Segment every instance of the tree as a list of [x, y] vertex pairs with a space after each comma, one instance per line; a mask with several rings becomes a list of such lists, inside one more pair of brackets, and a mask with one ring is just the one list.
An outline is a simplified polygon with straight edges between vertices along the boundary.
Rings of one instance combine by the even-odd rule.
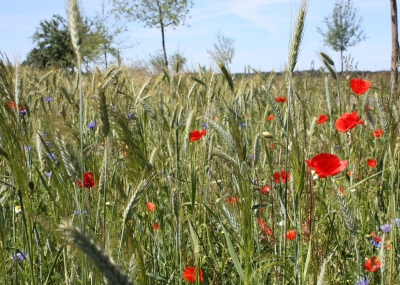
[[126, 24], [125, 22], [121, 22], [114, 19], [109, 11], [106, 11], [104, 0], [101, 5], [101, 11], [96, 13], [96, 15], [93, 20], [93, 23], [96, 29], [96, 31], [102, 35], [104, 39], [99, 45], [100, 53], [102, 60], [100, 61], [104, 62], [105, 68], [107, 68], [110, 56], [117, 58], [119, 57], [122, 50], [133, 46], [132, 42], [128, 39], [124, 38], [119, 38], [122, 33], [127, 31]]
[[227, 66], [231, 63], [235, 53], [234, 45], [235, 41], [231, 38], [228, 37], [224, 35], [220, 32], [218, 32], [217, 37], [217, 43], [213, 44], [213, 49], [211, 50], [207, 50], [207, 51], [211, 57], [217, 64], [221, 64], [221, 63]]
[[389, 106], [391, 106], [397, 91], [398, 85], [398, 66], [399, 49], [398, 32], [398, 28], [397, 5], [397, 1], [395, 0], [390, 0], [391, 10], [391, 20], [392, 40], [392, 44], [391, 67], [391, 91], [390, 95]]
[[341, 70], [343, 73], [343, 51], [346, 51], [348, 47], [354, 46], [361, 41], [365, 40], [366, 38], [365, 34], [361, 27], [362, 20], [362, 16], [357, 17], [357, 9], [353, 5], [352, 0], [339, 0], [334, 4], [334, 8], [332, 13], [329, 17], [325, 17], [323, 21], [327, 26], [327, 32], [323, 32], [318, 26], [317, 30], [324, 38], [324, 44], [331, 47], [335, 51], [339, 51], [341, 59]]
[[116, 15], [125, 17], [130, 20], [137, 20], [145, 23], [145, 27], [155, 27], [161, 30], [163, 55], [164, 59], [164, 65], [168, 70], [168, 60], [165, 45], [165, 28], [170, 26], [174, 27], [185, 24], [186, 17], [189, 12], [189, 8], [193, 6], [192, 0], [113, 0], [114, 9], [113, 11]]
[[[33, 36], [32, 35], [33, 43], [37, 45], [28, 53], [27, 58], [23, 63], [29, 65], [39, 68], [46, 68], [52, 66], [58, 68], [74, 68], [74, 61], [75, 57], [67, 22], [61, 15], [54, 15], [50, 21], [45, 20], [40, 22], [39, 26]], [[104, 37], [101, 33], [91, 30], [91, 24], [89, 20], [83, 21], [82, 30], [83, 39], [82, 46], [83, 62], [88, 69], [88, 64], [99, 56], [99, 45], [104, 41]]]

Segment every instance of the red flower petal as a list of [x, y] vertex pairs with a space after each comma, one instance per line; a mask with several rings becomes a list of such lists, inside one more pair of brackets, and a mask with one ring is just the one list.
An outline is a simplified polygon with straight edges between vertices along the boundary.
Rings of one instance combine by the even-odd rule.
[[[195, 283], [196, 281], [196, 268], [194, 267], [189, 267], [185, 269], [183, 275], [182, 274], [182, 279], [185, 279], [191, 283]], [[203, 282], [204, 282], [203, 273], [201, 269], [199, 269], [199, 273], [200, 281]]]
[[374, 137], [379, 138], [384, 135], [384, 131], [381, 129], [376, 130], [374, 133], [372, 133], [373, 138]]
[[374, 168], [377, 166], [377, 161], [374, 159], [368, 159], [367, 163], [369, 167]]
[[284, 97], [277, 97], [276, 96], [275, 101], [279, 103], [279, 102], [282, 103], [286, 102], [286, 98]]
[[378, 258], [378, 261], [376, 256], [372, 256], [364, 265], [364, 269], [371, 272], [376, 272], [381, 266], [380, 260]]
[[[83, 176], [84, 184], [85, 188], [93, 188], [95, 185], [94, 175], [93, 172], [85, 172]], [[79, 179], [77, 182], [78, 187], [82, 188], [82, 183]]]
[[345, 161], [340, 161], [338, 157], [332, 154], [324, 153], [322, 153], [315, 156], [310, 160], [306, 160], [307, 165], [311, 168], [315, 170], [319, 178], [326, 178], [329, 176], [334, 176], [341, 172], [342, 171], [347, 167], [348, 163], [345, 159]]
[[336, 129], [340, 132], [347, 132], [347, 131], [352, 129], [358, 124], [363, 124], [363, 121], [361, 120], [360, 119], [357, 112], [352, 112], [354, 113], [346, 113], [337, 120], [335, 124]]
[[354, 93], [358, 95], [361, 95], [368, 91], [371, 85], [372, 84], [368, 81], [356, 78], [350, 80], [350, 85]]
[[206, 129], [205, 129], [201, 132], [197, 130], [193, 130], [195, 131], [190, 132], [190, 142], [191, 142], [201, 139], [205, 134], [206, 136]]
[[323, 114], [324, 115], [320, 115], [317, 122], [318, 124], [322, 124], [328, 121], [328, 116]]
[[147, 206], [148, 210], [152, 212], [153, 211], [156, 209], [156, 205], [150, 202], [147, 202]]
[[296, 238], [297, 234], [296, 230], [291, 230], [287, 232], [286, 235], [286, 239], [289, 240], [294, 240]]

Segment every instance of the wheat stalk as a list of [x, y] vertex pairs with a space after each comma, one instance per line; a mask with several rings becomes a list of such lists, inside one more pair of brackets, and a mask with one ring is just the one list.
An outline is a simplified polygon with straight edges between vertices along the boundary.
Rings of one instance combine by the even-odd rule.
[[230, 151], [235, 152], [236, 150], [235, 143], [231, 135], [223, 129], [220, 125], [213, 121], [209, 119], [207, 119], [207, 120], [212, 128], [216, 130], [216, 132], [220, 135], [227, 145], [230, 150]]
[[78, 60], [78, 64], [79, 66], [82, 61], [81, 48], [82, 47], [81, 26], [81, 17], [77, 0], [68, 0], [68, 7], [69, 25], [69, 29], [71, 37], [71, 40]]
[[228, 83], [229, 87], [233, 94], [234, 92], [234, 85], [232, 77], [226, 68], [223, 64], [220, 64], [220, 67], [221, 71], [223, 74]]
[[297, 19], [297, 23], [295, 31], [293, 37], [289, 54], [289, 70], [291, 74], [293, 72], [297, 62], [300, 50], [300, 46], [303, 38], [304, 27], [305, 23], [306, 12], [307, 8], [308, 0], [303, 0], [300, 7], [300, 11]]
[[[333, 255], [334, 252], [333, 251], [324, 261], [321, 268], [319, 276], [318, 275], [317, 285], [325, 285], [328, 283], [326, 282], [325, 281], [325, 277], [326, 267], [330, 260]], [[335, 247], [335, 249], [334, 251], [337, 249]]]
[[137, 206], [141, 197], [149, 187], [151, 184], [155, 176], [154, 172], [153, 174], [150, 175], [149, 179], [144, 179], [139, 183], [128, 204], [123, 214], [123, 220], [124, 228], [126, 224], [132, 217], [134, 208]]
[[101, 87], [98, 93], [99, 97], [99, 102], [100, 118], [102, 122], [102, 130], [104, 137], [107, 137], [109, 133], [110, 127], [109, 118], [108, 114], [106, 98], [105, 92], [106, 91], [102, 88]]
[[350, 232], [352, 235], [356, 235], [357, 229], [353, 215], [350, 210], [349, 206], [345, 200], [342, 196], [338, 194], [337, 196], [341, 210], [345, 223], [346, 227]]
[[375, 94], [375, 100], [378, 111], [379, 117], [379, 122], [382, 129], [384, 130], [385, 134], [387, 134], [389, 130], [389, 127], [387, 117], [382, 105], [381, 101], [378, 97], [378, 95], [376, 91]]
[[93, 263], [112, 284], [117, 285], [133, 285], [128, 276], [124, 275], [120, 269], [113, 261], [110, 257], [106, 255], [104, 251], [91, 239], [87, 235], [82, 232], [80, 228], [74, 227], [70, 221], [64, 221], [59, 227], [65, 231], [66, 231], [66, 235], [70, 238], [73, 243], [90, 258]]
[[257, 134], [254, 140], [254, 165], [256, 165], [260, 157], [260, 148], [261, 150], [260, 142], [260, 138], [259, 134]]

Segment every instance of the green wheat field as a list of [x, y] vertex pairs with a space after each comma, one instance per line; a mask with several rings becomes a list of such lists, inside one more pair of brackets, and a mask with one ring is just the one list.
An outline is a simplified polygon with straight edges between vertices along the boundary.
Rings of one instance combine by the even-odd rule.
[[66, 70], [39, 71], [13, 64], [3, 55], [0, 62], [0, 284], [341, 284], [400, 284], [399, 216], [399, 110], [394, 98], [390, 101], [390, 72], [373, 74], [348, 70], [339, 74], [335, 72], [333, 61], [325, 53], [319, 53], [327, 71], [294, 72], [300, 51], [305, 10], [300, 10], [289, 51], [287, 71], [278, 74], [253, 72], [234, 76], [223, 64], [217, 72], [176, 73], [173, 69], [155, 77], [131, 73], [129, 69], [117, 64], [104, 71], [83, 74], [79, 65], [79, 39], [75, 41], [78, 69], [73, 72]]

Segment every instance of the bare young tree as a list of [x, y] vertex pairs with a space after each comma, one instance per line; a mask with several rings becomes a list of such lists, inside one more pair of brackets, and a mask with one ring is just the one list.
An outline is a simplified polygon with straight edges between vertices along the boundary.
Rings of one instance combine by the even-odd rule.
[[212, 44], [214, 45], [212, 50], [207, 50], [207, 51], [212, 59], [212, 60], [218, 64], [223, 64], [227, 66], [231, 63], [235, 53], [234, 44], [235, 43], [234, 39], [228, 37], [224, 35], [220, 32], [218, 32], [217, 37], [217, 43]]
[[389, 104], [392, 104], [393, 101], [397, 92], [398, 84], [398, 66], [397, 66], [399, 54], [398, 28], [397, 5], [397, 1], [395, 0], [390, 0], [391, 10], [391, 20], [392, 40], [392, 44], [391, 67], [391, 87], [390, 100]]
[[192, 0], [173, 0], [175, 1], [167, 0], [108, 0], [113, 3], [114, 7], [113, 11], [116, 15], [125, 17], [130, 20], [137, 20], [144, 23], [146, 27], [155, 27], [161, 30], [163, 55], [164, 59], [164, 65], [168, 70], [168, 61], [165, 44], [165, 28], [170, 26], [174, 27], [185, 24], [186, 17], [189, 13], [189, 9], [193, 6]]
[[323, 22], [327, 25], [327, 32], [322, 31], [318, 26], [317, 30], [324, 38], [324, 44], [331, 47], [334, 50], [340, 52], [341, 62], [341, 70], [343, 73], [343, 51], [346, 51], [348, 47], [353, 46], [366, 39], [365, 33], [361, 27], [362, 20], [362, 16], [358, 17], [357, 14], [357, 8], [354, 7], [351, 0], [339, 0], [334, 4], [334, 8], [331, 15], [324, 18]]

